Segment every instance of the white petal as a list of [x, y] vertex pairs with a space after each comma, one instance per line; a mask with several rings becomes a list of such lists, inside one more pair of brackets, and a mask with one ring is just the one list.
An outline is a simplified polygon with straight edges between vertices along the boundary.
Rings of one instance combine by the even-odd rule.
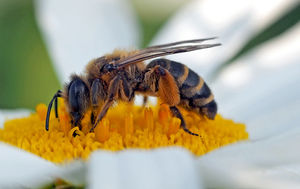
[[86, 162], [79, 160], [77, 160], [65, 165], [61, 165], [60, 168], [61, 168], [61, 172], [58, 174], [59, 178], [63, 179], [63, 180], [68, 182], [75, 186], [84, 186], [86, 183], [87, 164]]
[[[86, 164], [80, 161], [72, 162], [71, 164], [61, 165], [59, 166], [55, 164], [37, 156], [33, 154], [0, 141], [0, 188], [34, 188], [39, 187], [52, 182], [56, 179], [60, 178], [77, 186], [83, 186], [85, 183], [85, 169]], [[0, 128], [3, 128], [3, 125], [6, 120], [24, 117], [30, 114], [30, 110], [23, 110], [0, 110]]]
[[250, 138], [255, 139], [271, 136], [299, 126], [300, 122], [300, 90], [299, 86], [300, 78], [300, 56], [299, 58], [300, 41], [299, 37], [300, 33], [300, 23], [287, 33], [257, 49], [233, 65], [227, 67], [217, 80], [212, 86], [217, 100], [219, 103], [219, 112], [224, 116], [246, 123], [250, 134]]
[[109, 53], [116, 48], [129, 48], [136, 47], [139, 43], [139, 33], [137, 23], [128, 2], [123, 0], [93, 0], [89, 1], [71, 0], [36, 0], [37, 17], [38, 23], [43, 33], [51, 56], [55, 64], [56, 69], [59, 74], [61, 81], [66, 81], [71, 73], [81, 73], [89, 60], [101, 56], [105, 53]]
[[27, 116], [30, 114], [30, 111], [25, 109], [11, 110], [2, 110], [4, 109], [0, 110], [0, 129], [3, 128], [4, 124], [5, 121], [11, 119], [15, 118], [19, 118]]
[[224, 147], [199, 158], [198, 163], [198, 168], [202, 173], [206, 186], [212, 188], [220, 187], [225, 188], [295, 188], [300, 186], [300, 152], [297, 147], [300, 142], [300, 129], [298, 128], [279, 136], [263, 140], [251, 141]]
[[220, 37], [214, 41], [221, 42], [224, 46], [203, 50], [200, 52], [187, 53], [170, 57], [170, 59], [178, 60], [193, 69], [206, 78], [206, 76], [220, 64], [236, 53], [244, 44], [252, 36], [283, 13], [289, 7], [298, 1], [294, 0], [282, 0], [270, 1], [250, 0], [246, 1], [232, 0], [223, 1], [215, 0], [199, 0], [193, 2], [178, 13], [165, 26], [154, 41], [155, 44], [181, 40], [186, 39], [211, 37], [214, 36]]
[[126, 189], [149, 188], [163, 189], [168, 188], [176, 189], [177, 188], [201, 188], [201, 183], [200, 176], [196, 170], [194, 157], [190, 153], [183, 149], [179, 148], [163, 148], [149, 151], [137, 150], [128, 150], [115, 153], [100, 151], [95, 152], [91, 157], [87, 176], [89, 188], [93, 189], [100, 188], [108, 188], [113, 189], [122, 188]]
[[59, 176], [61, 173], [61, 168], [50, 162], [30, 153], [26, 152], [22, 150], [0, 142], [0, 149], [1, 153], [0, 158], [0, 188], [33, 188], [44, 184], [49, 183]]

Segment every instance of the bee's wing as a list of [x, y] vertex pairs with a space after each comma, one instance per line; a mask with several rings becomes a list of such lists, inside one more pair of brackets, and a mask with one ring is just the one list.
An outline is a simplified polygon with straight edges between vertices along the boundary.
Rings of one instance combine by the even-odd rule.
[[198, 43], [198, 44], [205, 41], [210, 40], [216, 39], [218, 37], [212, 37], [210, 38], [195, 39], [189, 40], [179, 41], [171, 43], [159, 45], [151, 46], [144, 49], [144, 50], [153, 49], [157, 49], [167, 47], [175, 46], [183, 44], [187, 44]]
[[[205, 39], [198, 39], [192, 40], [182, 41], [166, 44], [148, 47], [139, 51], [135, 54], [127, 57], [116, 62], [116, 64], [119, 68], [123, 67], [142, 61], [168, 55], [187, 52], [202, 49], [209, 48], [222, 45], [220, 43], [212, 44], [204, 44], [200, 45], [197, 43], [216, 38], [207, 38]], [[189, 43], [195, 43], [192, 45], [188, 45], [186, 44], [191, 44]]]

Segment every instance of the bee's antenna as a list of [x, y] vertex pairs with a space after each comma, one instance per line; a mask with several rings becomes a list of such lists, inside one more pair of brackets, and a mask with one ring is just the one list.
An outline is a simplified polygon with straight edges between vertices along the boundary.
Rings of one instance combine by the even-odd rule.
[[53, 97], [50, 102], [48, 106], [47, 114], [46, 117], [45, 128], [48, 132], [49, 128], [49, 124], [50, 114], [52, 107], [53, 102], [55, 99], [55, 114], [57, 119], [58, 117], [58, 107], [57, 98], [62, 96], [62, 91], [60, 90], [58, 90]]
[[54, 104], [55, 106], [55, 115], [57, 119], [58, 117], [58, 98], [55, 98]]

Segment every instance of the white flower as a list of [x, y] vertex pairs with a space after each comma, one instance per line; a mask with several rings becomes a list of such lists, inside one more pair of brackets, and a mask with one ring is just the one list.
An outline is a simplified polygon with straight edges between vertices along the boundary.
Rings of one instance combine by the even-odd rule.
[[[299, 120], [300, 90], [298, 84], [300, 80], [299, 57], [298, 52], [300, 45], [299, 37], [300, 27], [299, 23], [292, 29], [275, 39], [264, 44], [225, 69], [211, 85], [223, 115], [246, 123], [251, 140], [221, 148], [199, 158], [192, 156], [186, 150], [179, 148], [165, 148], [149, 151], [131, 150], [115, 153], [100, 151], [93, 153], [88, 163], [75, 162], [65, 167], [58, 166], [22, 150], [0, 143], [0, 188], [35, 187], [59, 177], [78, 185], [86, 183], [89, 188], [219, 188], [298, 188], [300, 184], [300, 153], [297, 146], [300, 138]], [[111, 51], [116, 47], [122, 48], [138, 46], [140, 37], [137, 22], [127, 1], [111, 0], [94, 0], [87, 2], [64, 0], [66, 1], [36, 1], [37, 18], [47, 43], [50, 54], [62, 81], [66, 81], [69, 74], [73, 72], [81, 72], [86, 62], [90, 59]], [[176, 14], [165, 26], [153, 41], [154, 44], [193, 38], [217, 36], [224, 46], [217, 48], [168, 57], [186, 64], [205, 78], [220, 64], [236, 53], [250, 37], [271, 22], [296, 1], [233, 1], [199, 0], [190, 3]], [[3, 119], [7, 115], [0, 112], [0, 124]]]

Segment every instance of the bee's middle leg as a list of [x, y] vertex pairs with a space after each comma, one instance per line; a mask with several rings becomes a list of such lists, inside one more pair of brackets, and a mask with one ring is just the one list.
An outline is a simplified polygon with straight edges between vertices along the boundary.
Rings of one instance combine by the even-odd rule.
[[181, 126], [185, 132], [186, 132], [192, 135], [199, 136], [198, 134], [192, 132], [187, 128], [183, 117], [179, 110], [176, 106], [170, 106], [170, 109], [174, 116], [180, 119], [181, 121]]
[[91, 117], [90, 118], [91, 124], [94, 124], [95, 122], [95, 116], [93, 110], [91, 113]]
[[148, 100], [148, 96], [143, 96], [143, 103], [142, 107], [146, 107]]

